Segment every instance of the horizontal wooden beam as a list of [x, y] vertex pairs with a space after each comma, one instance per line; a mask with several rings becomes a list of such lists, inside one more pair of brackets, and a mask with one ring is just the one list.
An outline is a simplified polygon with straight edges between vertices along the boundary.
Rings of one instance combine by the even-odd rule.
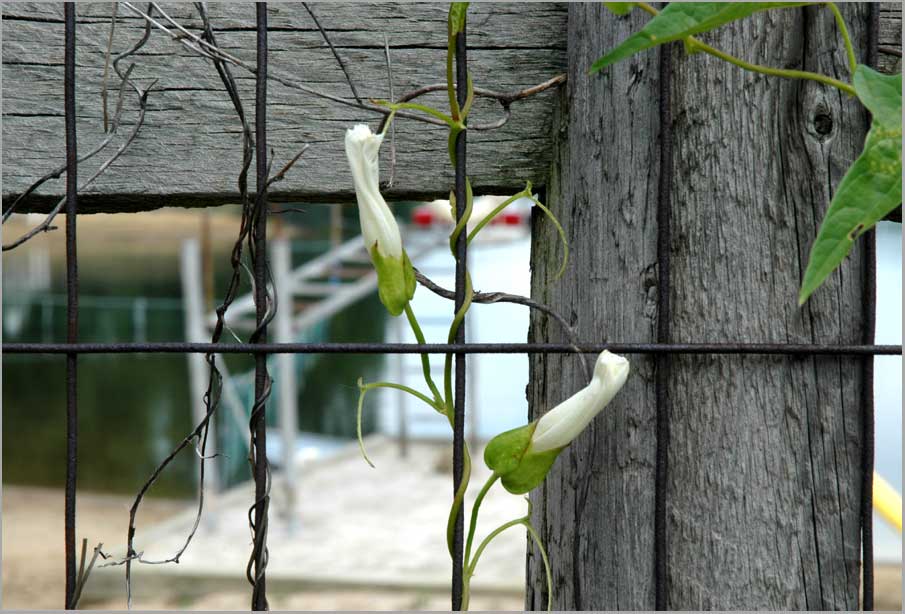
[[[142, 87], [158, 80], [149, 97], [145, 123], [134, 143], [114, 165], [79, 196], [82, 212], [128, 212], [168, 206], [191, 207], [217, 206], [237, 200], [236, 180], [241, 161], [241, 127], [211, 62], [193, 54], [156, 28], [144, 48], [125, 63], [134, 63], [133, 77]], [[63, 162], [62, 64], [63, 60], [62, 9], [60, 3], [16, 2], [2, 5], [3, 109], [2, 193], [4, 209], [34, 181]], [[435, 3], [313, 3], [312, 7], [345, 63], [362, 97], [389, 97], [383, 35], [390, 46], [395, 94], [445, 80], [446, 4]], [[274, 168], [279, 168], [306, 145], [310, 146], [297, 166], [270, 190], [274, 202], [344, 202], [354, 198], [342, 144], [345, 128], [362, 121], [376, 129], [379, 115], [318, 98], [273, 82], [269, 94], [269, 142], [274, 150]], [[476, 85], [497, 91], [514, 91], [536, 84], [565, 71], [565, 5], [561, 3], [472, 3], [469, 27], [470, 63]], [[469, 171], [475, 190], [486, 193], [508, 193], [522, 188], [526, 180], [545, 185], [550, 161], [550, 131], [554, 89], [511, 104], [512, 118], [503, 128], [490, 132], [473, 132], [469, 138]], [[270, 6], [271, 70], [332, 95], [353, 99], [346, 79], [310, 16], [299, 3], [279, 3]], [[401, 118], [397, 123], [393, 184], [385, 189], [386, 197], [397, 200], [428, 200], [448, 194], [452, 179], [443, 128]], [[78, 3], [77, 83], [79, 147], [83, 154], [104, 138], [101, 93], [112, 3]], [[251, 4], [209, 3], [210, 18], [224, 50], [254, 64], [254, 11]], [[880, 68], [887, 72], [900, 71], [900, 57], [882, 50], [901, 50], [902, 9], [898, 3], [882, 3]], [[122, 127], [107, 149], [81, 167], [80, 179], [87, 178], [133, 129], [139, 108], [134, 94], [126, 93]], [[120, 5], [113, 43], [114, 54], [125, 51], [141, 38], [145, 21]], [[23, 212], [45, 212], [63, 196], [64, 177], [49, 181], [16, 209]], [[190, 3], [162, 3], [164, 10], [192, 32], [200, 33], [201, 22]], [[242, 68], [233, 69], [250, 120], [253, 116], [254, 76]], [[500, 104], [481, 98], [471, 118], [474, 123], [489, 123], [504, 116]], [[390, 179], [390, 142], [382, 151], [382, 179]], [[438, 92], [422, 99], [442, 109], [445, 95]], [[116, 79], [111, 79], [108, 107], [112, 115], [116, 97]]]
[[[211, 62], [188, 51], [160, 30], [153, 29], [146, 47], [123, 64], [135, 63], [132, 78], [143, 87], [158, 79], [151, 92], [145, 122], [136, 140], [121, 158], [79, 197], [80, 211], [135, 211], [167, 206], [216, 206], [237, 199], [236, 181], [242, 157], [241, 126]], [[62, 163], [64, 150], [62, 100], [63, 29], [60, 3], [3, 3], [3, 199], [5, 207], [33, 181]], [[311, 7], [345, 62], [362, 98], [389, 96], [384, 35], [390, 48], [395, 95], [445, 80], [446, 4], [402, 3], [312, 3]], [[354, 196], [343, 148], [344, 131], [360, 121], [376, 129], [381, 115], [329, 101], [271, 82], [268, 101], [268, 143], [273, 147], [275, 171], [309, 144], [299, 164], [271, 189], [275, 201], [345, 201]], [[470, 65], [476, 86], [503, 92], [520, 90], [564, 72], [564, 6], [556, 4], [487, 4], [472, 4], [469, 22]], [[476, 191], [507, 193], [523, 188], [526, 180], [543, 185], [549, 164], [549, 132], [554, 90], [512, 104], [512, 118], [503, 128], [490, 132], [473, 132], [469, 139], [469, 173]], [[353, 99], [348, 83], [317, 27], [300, 2], [270, 5], [270, 70], [335, 96]], [[446, 151], [446, 128], [400, 118], [396, 123], [396, 160], [393, 185], [384, 193], [392, 199], [429, 199], [449, 193], [452, 177]], [[111, 3], [78, 3], [77, 56], [78, 133], [80, 153], [104, 139], [101, 95], [106, 47], [110, 29]], [[254, 65], [254, 10], [251, 4], [209, 3], [209, 11], [221, 48]], [[80, 169], [80, 179], [88, 177], [131, 131], [138, 113], [137, 96], [127, 91], [122, 125], [110, 146]], [[144, 21], [120, 4], [113, 43], [114, 55], [127, 49], [142, 37]], [[63, 195], [63, 178], [48, 182], [17, 211], [45, 211]], [[201, 33], [201, 21], [190, 3], [163, 3], [161, 7], [191, 32]], [[254, 75], [240, 67], [233, 69], [248, 117], [253, 122]], [[470, 119], [472, 123], [489, 123], [504, 117], [500, 103], [480, 98]], [[382, 150], [382, 179], [390, 177], [390, 139]], [[444, 92], [419, 98], [440, 108], [447, 106]], [[112, 115], [119, 81], [114, 77], [107, 107]]]

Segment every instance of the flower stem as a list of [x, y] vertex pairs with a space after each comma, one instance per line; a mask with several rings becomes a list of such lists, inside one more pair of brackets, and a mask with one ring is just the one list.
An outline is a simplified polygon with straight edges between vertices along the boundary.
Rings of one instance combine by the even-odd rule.
[[463, 571], [463, 595], [462, 610], [468, 610], [468, 602], [470, 595], [470, 581], [474, 573], [477, 564], [483, 552], [493, 539], [506, 530], [515, 526], [522, 525], [527, 521], [527, 517], [522, 517], [503, 524], [490, 533], [480, 544], [470, 565], [466, 565]]
[[381, 132], [382, 136], [386, 135], [395, 117], [397, 110], [393, 108], [390, 113], [386, 118], [384, 122], [384, 126]]
[[[749, 71], [784, 78], [810, 80], [834, 87], [855, 97], [856, 93], [851, 85], [825, 75], [808, 71], [774, 68], [748, 62], [712, 47], [689, 35], [685, 40], [689, 48], [706, 53]], [[643, 10], [654, 16], [659, 15], [658, 11], [645, 2], [640, 2], [636, 4]], [[847, 37], [848, 33], [845, 29], [843, 36]]]
[[[429, 354], [422, 353], [420, 356], [424, 378], [434, 397], [435, 403], [432, 404], [442, 413], [447, 413], [439, 408], [443, 407], [445, 409], [443, 399], [438, 389], [431, 376]], [[406, 303], [404, 308], [407, 319], [419, 345], [425, 345], [425, 338], [421, 328], [409, 303]]]
[[544, 564], [547, 584], [547, 612], [552, 611], [552, 594], [553, 590], [552, 583], [552, 576], [551, 569], [547, 553], [535, 529], [531, 523], [529, 518], [526, 517], [524, 524], [529, 534], [532, 538], [537, 546], [541, 555]]
[[833, 14], [835, 18], [837, 26], [842, 36], [846, 48], [851, 74], [854, 74], [857, 66], [857, 61], [847, 26], [843, 17], [835, 2], [827, 2], [827, 6]]

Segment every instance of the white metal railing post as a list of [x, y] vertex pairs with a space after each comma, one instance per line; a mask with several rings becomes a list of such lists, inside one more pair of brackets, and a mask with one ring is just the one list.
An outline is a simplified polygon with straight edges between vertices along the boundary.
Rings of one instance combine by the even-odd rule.
[[[180, 258], [180, 266], [183, 297], [185, 339], [190, 342], [207, 342], [204, 320], [204, 312], [200, 246], [197, 240], [190, 238], [182, 242]], [[193, 425], [197, 425], [204, 418], [206, 411], [204, 396], [208, 386], [208, 373], [204, 355], [199, 353], [187, 353], [186, 357], [188, 362], [190, 393]], [[206, 480], [212, 491], [216, 492], [220, 486], [219, 476], [215, 457], [206, 464], [205, 470]], [[215, 418], [212, 416], [205, 453], [205, 457], [214, 457], [217, 451], [217, 432]]]
[[[276, 377], [278, 404], [278, 415], [283, 451], [283, 465], [287, 499], [286, 515], [290, 520], [290, 527], [295, 514], [297, 495], [297, 484], [294, 463], [298, 425], [297, 381], [295, 369], [295, 355], [286, 353], [276, 355]], [[284, 236], [271, 241], [271, 255], [273, 278], [278, 300], [273, 322], [274, 341], [278, 343], [289, 343], [295, 341], [293, 330], [293, 305], [294, 285], [291, 273], [291, 244]]]

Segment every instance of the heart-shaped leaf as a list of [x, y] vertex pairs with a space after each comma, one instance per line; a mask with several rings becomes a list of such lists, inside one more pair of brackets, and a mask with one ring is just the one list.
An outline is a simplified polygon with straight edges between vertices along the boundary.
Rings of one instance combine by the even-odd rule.
[[838, 187], [812, 247], [799, 295], [799, 304], [803, 304], [807, 299], [839, 265], [849, 253], [855, 240], [900, 204], [902, 197], [902, 160], [901, 75], [884, 75], [865, 66], [858, 65], [854, 78], [854, 86], [860, 100], [872, 113], [871, 128], [866, 138], [863, 152], [847, 171]]

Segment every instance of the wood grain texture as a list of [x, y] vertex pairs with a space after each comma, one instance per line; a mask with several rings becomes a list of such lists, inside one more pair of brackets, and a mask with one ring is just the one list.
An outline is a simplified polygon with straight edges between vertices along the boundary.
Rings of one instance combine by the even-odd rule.
[[[213, 67], [157, 30], [135, 59], [134, 80], [146, 85], [159, 78], [151, 97], [146, 123], [132, 148], [80, 198], [81, 210], [130, 211], [166, 205], [206, 206], [235, 201], [235, 183], [241, 160], [240, 126]], [[3, 3], [3, 203], [62, 160], [62, 9], [58, 3]], [[388, 97], [383, 34], [389, 36], [396, 94], [445, 79], [446, 4], [318, 3], [312, 6], [348, 66], [362, 97]], [[362, 121], [376, 128], [380, 116], [322, 100], [272, 82], [269, 88], [269, 143], [275, 151], [274, 167], [278, 169], [306, 144], [311, 144], [300, 165], [272, 189], [273, 200], [320, 201], [353, 198], [342, 142], [345, 128]], [[564, 71], [564, 8], [555, 4], [532, 4], [530, 11], [517, 4], [474, 4], [469, 16], [470, 65], [476, 85], [499, 91], [517, 90], [538, 83]], [[543, 185], [549, 165], [549, 125], [554, 91], [512, 104], [513, 118], [503, 129], [470, 135], [469, 166], [475, 190], [508, 192], [523, 188], [527, 179]], [[302, 5], [282, 2], [270, 6], [270, 71], [290, 74], [302, 82], [332, 94], [352, 98], [342, 73]], [[385, 192], [388, 198], [430, 198], [448, 193], [451, 181], [444, 128], [401, 119], [397, 123], [397, 162], [395, 186]], [[77, 88], [79, 143], [85, 149], [102, 138], [100, 93], [111, 3], [79, 3]], [[222, 47], [254, 64], [254, 12], [250, 4], [210, 3], [210, 15]], [[144, 22], [120, 6], [113, 51], [122, 52], [140, 38]], [[44, 210], [63, 193], [61, 180], [47, 183], [24, 210]], [[164, 8], [192, 31], [199, 32], [200, 22], [189, 3], [163, 3]], [[234, 72], [248, 112], [253, 117], [254, 76], [237, 67]], [[503, 116], [498, 103], [480, 99], [470, 120], [484, 124]], [[138, 109], [134, 95], [127, 98], [122, 135], [130, 130]], [[443, 93], [422, 99], [444, 108]], [[382, 167], [387, 178], [389, 147], [383, 147]], [[98, 158], [86, 164], [84, 176], [101, 162]]]
[[[210, 62], [192, 54], [157, 30], [147, 46], [135, 58], [134, 79], [144, 84], [160, 79], [151, 96], [146, 125], [132, 148], [80, 198], [81, 211], [133, 211], [165, 206], [213, 206], [236, 201], [235, 177], [241, 157], [239, 125]], [[62, 9], [58, 3], [11, 3], [3, 4], [3, 205], [62, 160]], [[382, 34], [388, 35], [392, 52], [396, 92], [443, 80], [445, 4], [318, 3], [314, 8], [348, 66], [363, 96], [387, 97]], [[353, 197], [341, 144], [344, 128], [359, 121], [378, 123], [375, 115], [315, 98], [274, 83], [270, 89], [270, 131], [277, 169], [305, 144], [312, 146], [286, 180], [273, 186], [274, 201], [344, 201]], [[513, 90], [534, 84], [565, 70], [565, 7], [557, 3], [532, 3], [529, 10], [517, 3], [474, 4], [469, 25], [471, 58], [476, 83], [498, 90]], [[549, 160], [549, 127], [555, 91], [513, 104], [514, 118], [501, 131], [471, 134], [470, 165], [475, 189], [487, 192], [509, 192], [521, 188], [527, 179], [540, 186], [546, 182]], [[347, 83], [313, 23], [299, 4], [281, 3], [270, 6], [272, 68], [335, 95], [351, 98]], [[110, 3], [78, 3], [78, 126], [82, 150], [102, 139], [100, 91], [110, 12]], [[386, 195], [391, 198], [431, 198], [447, 193], [451, 178], [438, 128], [409, 121], [399, 121], [396, 182]], [[224, 49], [252, 63], [254, 33], [251, 4], [210, 3], [212, 19]], [[883, 3], [880, 44], [901, 49], [901, 5]], [[120, 8], [113, 51], [123, 51], [141, 36], [142, 21], [127, 10]], [[63, 179], [48, 182], [19, 210], [44, 211], [62, 195]], [[201, 24], [188, 3], [163, 4], [188, 29], [197, 32]], [[135, 97], [128, 97], [120, 137], [107, 151], [112, 151], [131, 129], [137, 113]], [[499, 105], [483, 100], [477, 104], [473, 120], [481, 123], [500, 117]], [[235, 69], [246, 106], [252, 102], [253, 75]], [[881, 68], [898, 70], [899, 58], [881, 53]], [[104, 158], [98, 157], [83, 166], [90, 173]], [[383, 168], [388, 177], [388, 147], [384, 150]], [[427, 98], [442, 107], [442, 95]]]
[[878, 58], [878, 67], [881, 71], [893, 74], [901, 71], [902, 31], [902, 2], [880, 3], [880, 27], [878, 44], [882, 47], [887, 47], [898, 50], [898, 55], [881, 51]]
[[[667, 513], [670, 609], [854, 609], [858, 608], [861, 370], [856, 358], [673, 357], [668, 383], [671, 427]], [[859, 343], [861, 336], [861, 258], [859, 248], [801, 310], [797, 306], [797, 291], [811, 245], [834, 188], [862, 146], [867, 118], [857, 102], [819, 85], [756, 76], [702, 54], [689, 57], [675, 47], [671, 85], [672, 147], [671, 342], [737, 341]], [[569, 84], [559, 120], [548, 198], [568, 230], [575, 259], [560, 282], [548, 279], [556, 267], [555, 232], [544, 220], [536, 220], [532, 259], [534, 296], [576, 320], [582, 340], [653, 341], [656, 317], [656, 253], [658, 52], [646, 52], [583, 82], [578, 71], [647, 19], [602, 17], [592, 6], [572, 5], [568, 25]], [[554, 609], [653, 609], [654, 386], [651, 359], [634, 355], [632, 376], [619, 396], [562, 455], [544, 486], [533, 494], [536, 521], [554, 565]], [[701, 37], [722, 50], [763, 63], [847, 75], [847, 64], [829, 11], [817, 9], [772, 11]], [[552, 356], [531, 358], [529, 405], [535, 418], [582, 386], [574, 360]], [[545, 597], [543, 568], [534, 556], [529, 560], [526, 608], [539, 609]], [[865, 46], [867, 6], [843, 5], [858, 50]], [[534, 341], [561, 341], [554, 324], [535, 316], [529, 336]]]
[[[543, 217], [534, 218], [532, 249], [532, 297], [555, 308], [576, 326], [579, 339], [654, 341], [656, 328], [656, 215], [658, 164], [657, 52], [641, 54], [589, 79], [587, 69], [608, 48], [648, 21], [639, 11], [618, 20], [595, 4], [569, 4], [568, 35], [569, 76], [554, 123], [554, 163], [547, 191], [548, 203], [565, 228], [571, 247], [571, 264], [562, 279], [554, 280], [561, 256], [557, 232]], [[549, 552], [553, 569], [553, 610], [653, 609], [653, 474], [655, 411], [652, 360], [633, 360], [632, 375], [619, 396], [560, 457], [542, 486], [532, 492], [533, 520]], [[533, 355], [529, 362], [529, 405], [535, 419], [584, 385], [575, 356]], [[526, 610], [544, 610], [547, 596], [543, 566], [536, 549], [529, 547]], [[532, 313], [530, 341], [566, 341], [556, 322]]]

